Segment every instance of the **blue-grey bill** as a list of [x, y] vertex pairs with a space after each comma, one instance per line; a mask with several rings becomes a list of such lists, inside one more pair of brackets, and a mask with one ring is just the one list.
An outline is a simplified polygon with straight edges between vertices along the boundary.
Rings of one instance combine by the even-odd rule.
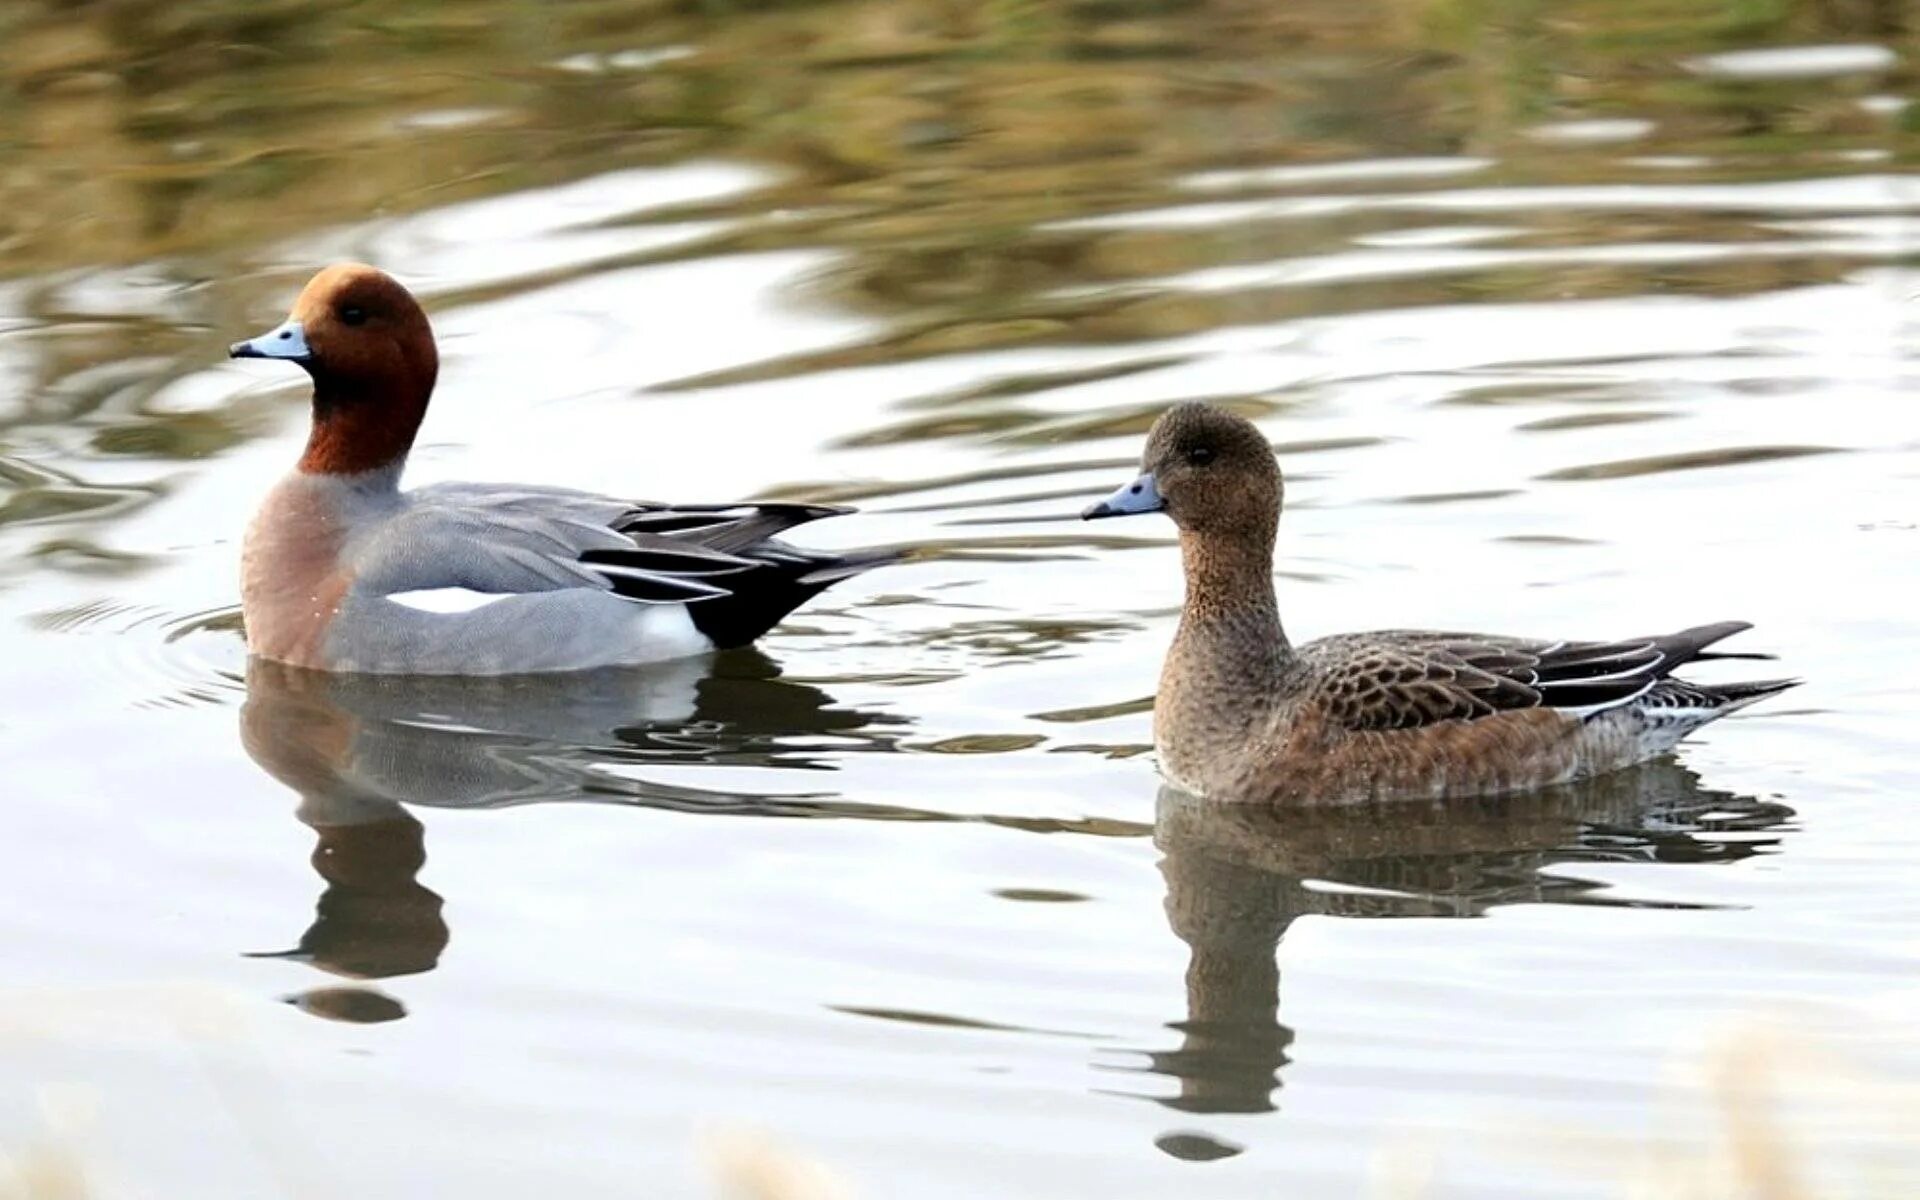
[[268, 358], [305, 362], [312, 356], [300, 321], [290, 319], [274, 329], [252, 339], [234, 343], [228, 351], [231, 358]]
[[1144, 473], [1102, 501], [1084, 510], [1081, 519], [1093, 519], [1163, 511], [1165, 505], [1151, 473]]

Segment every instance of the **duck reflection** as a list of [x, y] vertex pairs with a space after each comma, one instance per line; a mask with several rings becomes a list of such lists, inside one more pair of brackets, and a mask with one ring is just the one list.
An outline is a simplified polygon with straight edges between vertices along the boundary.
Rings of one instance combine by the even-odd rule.
[[418, 882], [417, 875], [425, 861], [424, 830], [419, 821], [403, 811], [354, 823], [336, 823], [334, 813], [310, 820], [303, 809], [303, 817], [318, 837], [310, 862], [326, 886], [316, 906], [315, 917], [294, 950], [264, 957], [282, 957], [303, 961], [332, 974], [353, 979], [381, 979], [433, 970], [450, 936], [442, 916], [442, 897]]
[[1154, 837], [1163, 857], [1167, 913], [1174, 933], [1189, 946], [1185, 1019], [1173, 1025], [1181, 1040], [1173, 1050], [1148, 1050], [1143, 1070], [1175, 1079], [1179, 1091], [1160, 1103], [1197, 1114], [1271, 1112], [1294, 1033], [1281, 1019], [1277, 945], [1293, 921], [1306, 914], [1353, 917], [1474, 917], [1502, 904], [1568, 903], [1677, 908], [1657, 901], [1614, 897], [1598, 884], [1553, 872], [1553, 866], [1586, 862], [1732, 862], [1766, 851], [1794, 813], [1783, 805], [1701, 788], [1696, 775], [1670, 760], [1548, 792], [1486, 800], [1313, 810], [1207, 803], [1166, 788], [1158, 796]]
[[[754, 650], [708, 659], [555, 678], [419, 678], [327, 675], [260, 660], [250, 661], [241, 719], [242, 745], [258, 765], [299, 794], [297, 817], [317, 835], [311, 865], [325, 884], [312, 921], [294, 949], [277, 954], [356, 981], [391, 978], [433, 970], [450, 939], [441, 897], [417, 879], [426, 861], [425, 828], [409, 807], [485, 808], [541, 802], [582, 800], [713, 811], [832, 815], [833, 804], [800, 797], [743, 796], [638, 781], [606, 769], [619, 764], [716, 764], [825, 770], [824, 747], [892, 749], [899, 719], [841, 707], [821, 688], [784, 681], [770, 659]], [[305, 1011], [342, 1020], [389, 1020], [402, 1013], [397, 1002], [363, 989], [321, 988], [292, 998]]]

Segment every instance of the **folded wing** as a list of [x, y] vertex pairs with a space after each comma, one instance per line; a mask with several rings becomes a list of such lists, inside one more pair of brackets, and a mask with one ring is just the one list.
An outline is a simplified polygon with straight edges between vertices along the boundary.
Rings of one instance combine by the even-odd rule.
[[1661, 689], [1684, 690], [1693, 701], [1711, 708], [1735, 701], [1739, 684], [1727, 690], [1669, 680], [1670, 672], [1688, 661], [1721, 656], [1705, 653], [1706, 647], [1751, 627], [1745, 622], [1721, 622], [1664, 635], [1607, 642], [1552, 642], [1440, 632], [1405, 631], [1326, 640], [1306, 648], [1319, 657], [1320, 699], [1332, 721], [1351, 730], [1405, 730], [1453, 720], [1474, 720], [1509, 711], [1546, 707], [1582, 719], [1635, 702], [1662, 700]]
[[758, 636], [809, 597], [841, 578], [898, 557], [882, 550], [846, 554], [800, 549], [776, 536], [801, 524], [852, 510], [802, 504], [642, 505], [565, 489], [489, 487], [446, 483], [410, 493], [406, 507], [350, 552], [357, 589], [379, 595], [459, 589], [480, 593], [527, 593], [582, 588], [608, 592], [638, 604], [686, 604], [697, 627], [719, 646], [743, 644]]

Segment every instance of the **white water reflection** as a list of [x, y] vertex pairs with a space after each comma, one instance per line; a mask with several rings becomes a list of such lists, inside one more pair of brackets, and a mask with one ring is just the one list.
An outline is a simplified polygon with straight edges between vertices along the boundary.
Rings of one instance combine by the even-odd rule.
[[664, 170], [637, 169], [594, 176], [568, 185], [470, 201], [367, 226], [295, 239], [275, 254], [288, 265], [351, 259], [374, 262], [404, 277], [409, 286], [427, 298], [451, 288], [474, 290], [518, 282], [538, 274], [560, 275], [647, 254], [657, 254], [707, 241], [733, 226], [720, 220], [659, 220], [661, 212], [700, 210], [738, 201], [770, 182], [771, 173], [727, 163], [696, 163]]
[[1066, 220], [1049, 227], [1064, 230], [1176, 229], [1268, 221], [1317, 219], [1369, 212], [1421, 212], [1524, 213], [1581, 210], [1605, 212], [1844, 213], [1910, 212], [1920, 209], [1920, 184], [1911, 176], [1876, 174], [1809, 180], [1775, 180], [1743, 184], [1615, 184], [1451, 190], [1381, 195], [1291, 197], [1266, 201], [1239, 201], [1189, 205]]
[[1320, 186], [1332, 183], [1386, 183], [1451, 177], [1485, 171], [1496, 165], [1493, 159], [1474, 157], [1438, 157], [1401, 159], [1373, 159], [1338, 162], [1298, 164], [1249, 169], [1213, 171], [1191, 175], [1176, 181], [1178, 187], [1199, 191], [1229, 191], [1267, 187]]
[[[1920, 221], [1888, 221], [1868, 226], [1799, 226], [1801, 230], [1842, 235], [1786, 241], [1727, 244], [1666, 242], [1529, 250], [1492, 248], [1412, 250], [1404, 247], [1308, 257], [1294, 257], [1273, 264], [1212, 268], [1133, 284], [1152, 290], [1242, 293], [1265, 288], [1318, 286], [1400, 278], [1425, 278], [1522, 268], [1576, 267], [1586, 265], [1651, 266], [1678, 264], [1750, 261], [1808, 256], [1873, 260], [1920, 251]], [[1064, 290], [1062, 296], [1088, 295], [1104, 288]]]
[[1840, 44], [1820, 46], [1791, 46], [1728, 52], [1693, 58], [1685, 64], [1690, 70], [1705, 76], [1735, 80], [1787, 80], [1827, 78], [1887, 72], [1899, 62], [1899, 56], [1889, 47], [1871, 44]]
[[1632, 142], [1651, 135], [1658, 128], [1654, 121], [1635, 118], [1597, 118], [1593, 119], [1552, 122], [1534, 126], [1522, 131], [1529, 140], [1550, 144], [1600, 145]]

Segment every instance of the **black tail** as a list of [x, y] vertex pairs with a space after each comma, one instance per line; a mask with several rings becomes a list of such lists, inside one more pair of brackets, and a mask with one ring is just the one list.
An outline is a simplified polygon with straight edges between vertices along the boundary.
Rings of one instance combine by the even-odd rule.
[[728, 589], [727, 594], [688, 603], [688, 612], [697, 629], [721, 649], [747, 645], [761, 636], [795, 609], [831, 585], [875, 567], [900, 562], [909, 552], [895, 549], [867, 549], [838, 554], [800, 550], [775, 541], [780, 556], [735, 575], [716, 580]]
[[872, 568], [902, 560], [909, 552], [895, 549], [867, 549], [848, 552], [817, 551], [793, 546], [776, 536], [801, 524], [854, 511], [843, 507], [789, 503], [738, 503], [691, 505], [637, 504], [613, 524], [633, 541], [632, 548], [588, 550], [581, 561], [606, 575], [619, 595], [644, 603], [685, 604], [694, 625], [720, 649], [751, 643], [805, 601], [835, 583]]

